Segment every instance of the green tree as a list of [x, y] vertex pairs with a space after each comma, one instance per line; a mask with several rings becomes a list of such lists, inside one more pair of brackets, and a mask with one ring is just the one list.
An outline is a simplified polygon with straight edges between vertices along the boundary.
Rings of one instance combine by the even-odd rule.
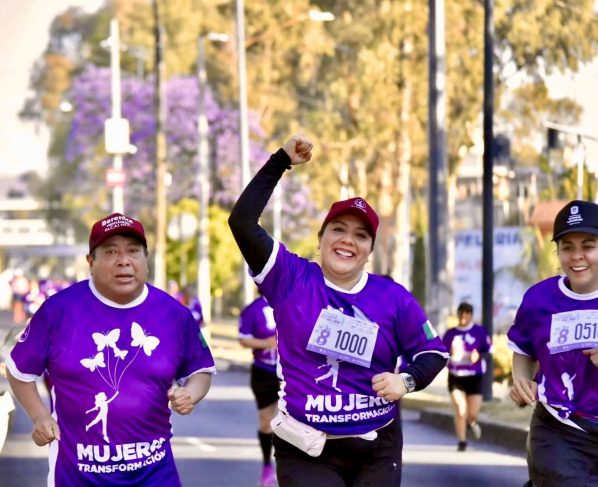
[[[301, 130], [316, 142], [315, 159], [307, 169], [288, 174], [298, 187], [310, 187], [312, 203], [322, 211], [308, 228], [315, 228], [331, 202], [339, 197], [341, 187], [368, 198], [381, 212], [381, 235], [393, 235], [406, 223], [399, 210], [408, 193], [413, 200], [425, 197], [427, 184], [428, 11], [426, 3], [412, 0], [298, 0], [291, 2], [256, 0], [246, 2], [247, 64], [249, 107], [257, 112], [270, 150], [277, 148], [289, 134]], [[539, 123], [548, 115], [573, 124], [579, 118], [579, 108], [570, 100], [551, 100], [546, 89], [545, 76], [554, 71], [575, 70], [596, 55], [597, 24], [592, 1], [560, 2], [545, 0], [499, 0], [495, 1], [497, 126], [507, 126], [513, 139], [514, 154], [527, 165], [542, 163], [542, 156], [530, 141], [544, 132]], [[147, 74], [153, 71], [153, 23], [149, 2], [142, 0], [115, 0], [89, 16], [75, 10], [54, 23], [47, 51], [31, 76], [37, 104], [42, 99], [46, 121], [53, 127], [57, 152], [64, 132], [54, 118], [58, 101], [86, 62], [108, 66], [108, 54], [99, 44], [108, 34], [108, 23], [114, 11], [120, 23], [122, 40], [129, 48], [122, 56], [125, 71]], [[461, 149], [471, 147], [474, 128], [480, 127], [483, 89], [483, 3], [477, 0], [446, 0], [446, 24], [447, 155], [451, 173], [459, 165]], [[235, 3], [221, 0], [158, 0], [166, 34], [165, 53], [168, 77], [193, 74], [194, 68], [198, 33], [228, 32], [232, 40], [225, 46], [207, 45], [208, 75], [223, 106], [236, 106], [238, 82], [234, 36]], [[374, 269], [385, 272], [390, 264], [391, 242], [380, 238]], [[336, 21], [322, 24], [308, 20], [309, 9], [333, 12]], [[309, 238], [288, 227], [286, 237], [298, 248], [309, 249]], [[411, 225], [424, 235], [425, 207], [412, 212]], [[556, 180], [554, 194], [568, 193], [570, 185]], [[520, 76], [522, 87], [514, 92], [509, 81]], [[400, 186], [408, 178], [408, 187]]]

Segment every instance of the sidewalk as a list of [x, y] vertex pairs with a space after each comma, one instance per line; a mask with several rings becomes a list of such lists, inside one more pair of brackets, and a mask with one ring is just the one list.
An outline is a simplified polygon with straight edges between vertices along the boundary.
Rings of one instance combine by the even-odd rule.
[[[495, 418], [484, 410], [504, 412], [504, 416], [508, 417], [510, 412], [518, 410], [508, 397], [509, 389], [498, 383], [493, 383], [493, 402], [483, 404], [478, 420], [482, 430], [482, 440], [496, 444], [519, 453], [525, 452], [529, 423], [523, 424], [519, 421], [500, 419], [498, 413]], [[454, 433], [454, 410], [448, 393], [447, 382], [448, 369], [444, 368], [435, 379], [425, 390], [412, 393], [404, 397], [401, 401], [402, 408], [420, 411], [420, 421]]]

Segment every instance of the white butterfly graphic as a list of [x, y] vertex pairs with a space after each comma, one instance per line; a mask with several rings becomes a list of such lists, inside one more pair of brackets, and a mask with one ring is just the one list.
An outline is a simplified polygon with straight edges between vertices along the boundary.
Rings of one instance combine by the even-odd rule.
[[93, 357], [83, 359], [79, 362], [85, 367], [88, 368], [92, 373], [96, 368], [101, 367], [105, 367], [104, 356], [103, 352], [99, 352]]
[[128, 351], [126, 350], [121, 350], [117, 347], [115, 346], [113, 349], [115, 357], [119, 358], [124, 360], [128, 353]]
[[116, 343], [120, 336], [120, 329], [114, 329], [106, 334], [100, 333], [92, 333], [92, 337], [97, 346], [97, 350], [101, 351], [107, 346], [112, 348], [116, 348]]
[[146, 335], [144, 331], [138, 323], [132, 322], [131, 330], [131, 334], [132, 338], [131, 346], [138, 347], [143, 347], [143, 351], [147, 356], [151, 356], [152, 352], [158, 345], [160, 341], [157, 337]]

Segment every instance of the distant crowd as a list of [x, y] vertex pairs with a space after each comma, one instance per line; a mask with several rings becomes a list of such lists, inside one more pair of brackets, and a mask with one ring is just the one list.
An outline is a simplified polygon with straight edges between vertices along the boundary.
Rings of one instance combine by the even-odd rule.
[[21, 271], [16, 271], [9, 282], [11, 294], [11, 308], [13, 316], [13, 321], [17, 324], [22, 324], [32, 317], [46, 299], [61, 290], [71, 285], [71, 281], [65, 279], [53, 278], [43, 279], [29, 278]]

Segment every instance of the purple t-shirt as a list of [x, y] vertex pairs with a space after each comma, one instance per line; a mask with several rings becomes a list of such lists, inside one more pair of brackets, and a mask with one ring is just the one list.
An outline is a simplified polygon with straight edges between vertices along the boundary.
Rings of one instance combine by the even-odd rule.
[[[372, 387], [372, 377], [378, 373], [394, 371], [398, 356], [402, 355], [410, 362], [420, 353], [436, 353], [448, 358], [445, 347], [415, 299], [404, 287], [384, 277], [365, 273], [351, 291], [344, 290], [325, 280], [320, 266], [289, 252], [282, 244], [275, 242], [272, 254], [264, 269], [254, 279], [273, 309], [276, 320], [281, 384], [281, 397], [278, 407], [299, 420], [327, 433], [339, 435], [360, 435], [384, 426], [396, 416], [396, 404], [378, 397]], [[354, 354], [347, 361], [334, 354], [324, 354], [311, 350], [333, 346]], [[370, 346], [374, 348], [369, 364], [361, 364], [358, 355]], [[319, 317], [326, 313], [331, 314], [329, 330], [317, 324]], [[338, 318], [349, 324], [346, 329], [340, 329], [333, 323]], [[367, 332], [377, 328], [375, 339], [369, 340]]]
[[[491, 340], [485, 328], [477, 324], [472, 323], [465, 327], [455, 327], [447, 330], [443, 338], [443, 342], [450, 354], [450, 358], [448, 364], [448, 369], [450, 374], [461, 377], [466, 376], [483, 375], [486, 370], [486, 362], [480, 355], [490, 351], [491, 347]], [[474, 362], [472, 358], [472, 354], [475, 350], [481, 357]]]
[[538, 400], [552, 408], [561, 419], [566, 419], [572, 414], [588, 415], [598, 417], [598, 369], [581, 351], [585, 348], [590, 348], [598, 346], [598, 291], [590, 294], [577, 294], [566, 285], [567, 279], [563, 276], [555, 276], [540, 282], [528, 289], [518, 310], [513, 324], [508, 332], [508, 346], [517, 353], [528, 356], [539, 362], [539, 370], [535, 379], [538, 384]]
[[[273, 311], [264, 297], [259, 297], [242, 310], [240, 315], [239, 324], [239, 334], [240, 338], [247, 338], [266, 339], [276, 335], [276, 323], [273, 315]], [[276, 370], [277, 354], [276, 347], [269, 349], [253, 349], [254, 366], [273, 372]]]
[[167, 392], [175, 379], [182, 383], [191, 375], [201, 372], [215, 373], [214, 362], [209, 348], [201, 342], [196, 323], [188, 309], [164, 292], [152, 286], [146, 286], [141, 296], [128, 305], [119, 305], [102, 297], [87, 279], [72, 286], [48, 299], [35, 315], [14, 348], [7, 364], [11, 373], [21, 381], [32, 382], [47, 372], [51, 386], [52, 410], [61, 432], [61, 441], [52, 441], [50, 448], [48, 485], [75, 487], [120, 485], [171, 486], [181, 485], [169, 443], [172, 435]]

